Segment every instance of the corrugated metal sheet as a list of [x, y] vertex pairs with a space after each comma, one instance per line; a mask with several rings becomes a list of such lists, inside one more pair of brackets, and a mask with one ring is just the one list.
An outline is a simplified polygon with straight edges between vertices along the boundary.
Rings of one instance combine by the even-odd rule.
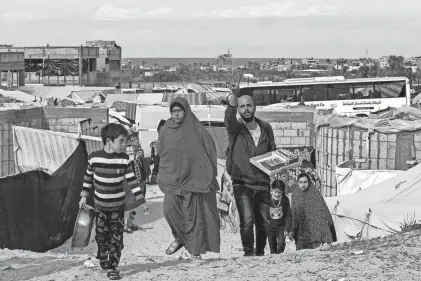
[[137, 104], [133, 103], [127, 103], [127, 108], [125, 116], [130, 119], [135, 121], [136, 117]]
[[178, 97], [182, 97], [188, 100], [189, 104], [192, 105], [205, 105], [207, 104], [207, 100], [206, 93], [203, 92], [199, 93], [185, 93], [178, 92], [174, 93], [168, 93], [164, 94], [163, 98], [163, 102], [166, 103], [170, 104], [174, 98]]
[[206, 103], [211, 102], [218, 104], [219, 104], [222, 98], [223, 100], [226, 96], [226, 93], [221, 93], [216, 91], [212, 88], [206, 85], [190, 84], [188, 84], [183, 88], [176, 92], [176, 94], [189, 94], [193, 92], [194, 93], [201, 95], [205, 94], [206, 96]]
[[13, 138], [14, 156], [18, 171], [22, 173], [37, 170], [43, 170], [50, 174], [56, 171], [70, 157], [77, 147], [79, 143], [75, 138], [70, 137], [72, 134], [43, 130], [14, 126], [13, 129]]
[[84, 139], [82, 136], [82, 138], [85, 142], [88, 156], [91, 153], [95, 151], [102, 150], [103, 148], [103, 144], [101, 139], [99, 137], [98, 140], [88, 139]]

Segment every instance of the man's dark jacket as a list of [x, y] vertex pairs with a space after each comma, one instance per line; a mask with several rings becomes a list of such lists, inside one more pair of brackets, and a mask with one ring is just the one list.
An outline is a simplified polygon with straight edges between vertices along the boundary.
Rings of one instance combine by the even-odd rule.
[[250, 163], [250, 158], [267, 153], [276, 149], [272, 127], [268, 123], [257, 118], [255, 118], [261, 129], [261, 134], [257, 148], [249, 131], [241, 120], [236, 120], [237, 108], [228, 104], [225, 113], [225, 126], [227, 130], [229, 138], [229, 150], [232, 146], [233, 141], [236, 141], [232, 149], [232, 165], [231, 178], [234, 184], [239, 182], [245, 184], [246, 186], [256, 190], [268, 190], [270, 182], [270, 177]]

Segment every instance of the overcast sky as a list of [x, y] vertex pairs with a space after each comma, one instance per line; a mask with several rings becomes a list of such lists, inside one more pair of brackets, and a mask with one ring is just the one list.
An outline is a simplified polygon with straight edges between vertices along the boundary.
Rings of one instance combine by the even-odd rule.
[[124, 0], [115, 1], [85, 0], [59, 1], [53, 0], [2, 1], [0, 12], [0, 44], [12, 44], [16, 46], [57, 45], [77, 45], [84, 44], [86, 40], [114, 40], [123, 47], [123, 56], [128, 57], [214, 57], [230, 48], [235, 57], [364, 57], [366, 48], [372, 57], [393, 54], [407, 56], [421, 56], [421, 0], [386, 1], [382, 0], [293, 0], [288, 1], [244, 0], [214, 0], [210, 1], [186, 0], [156, 0], [152, 1]]

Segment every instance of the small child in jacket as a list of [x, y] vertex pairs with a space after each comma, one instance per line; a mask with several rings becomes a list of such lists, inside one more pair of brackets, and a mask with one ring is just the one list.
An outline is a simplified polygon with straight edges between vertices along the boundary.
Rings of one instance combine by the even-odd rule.
[[135, 223], [135, 221], [136, 211], [131, 211], [127, 220], [126, 219], [126, 223], [124, 231], [128, 233], [132, 233], [135, 231], [141, 230], [141, 227]]
[[276, 179], [271, 184], [270, 190], [271, 198], [269, 209], [270, 215], [270, 222], [268, 236], [268, 240], [271, 254], [279, 254], [284, 252], [286, 243], [285, 242], [286, 233], [289, 233], [292, 223], [292, 217], [289, 198], [285, 194], [285, 184], [282, 180]]
[[[159, 136], [158, 138], [158, 139], [153, 141], [150, 145], [151, 149], [151, 157], [153, 160], [153, 167], [151, 179], [150, 184], [156, 184], [157, 182], [157, 177], [159, 165], [159, 155], [158, 157], [157, 152], [159, 145]], [[166, 120], [161, 119], [159, 123], [157, 129], [158, 135], [158, 137], [163, 126], [165, 125], [166, 121]]]
[[123, 246], [124, 215], [125, 211], [125, 192], [123, 184], [125, 178], [136, 199], [140, 202], [146, 215], [149, 211], [144, 196], [135, 175], [128, 155], [125, 152], [128, 132], [122, 125], [111, 123], [101, 129], [101, 136], [104, 146], [103, 150], [95, 151], [88, 156], [88, 166], [84, 177], [83, 186], [81, 194], [80, 206], [84, 206], [92, 188], [94, 193], [94, 204], [97, 214], [95, 219], [96, 231], [96, 235], [95, 239], [98, 246], [97, 258], [99, 259], [101, 268], [109, 270], [107, 276], [112, 280], [116, 280], [120, 279], [120, 275], [117, 269], [120, 259]]

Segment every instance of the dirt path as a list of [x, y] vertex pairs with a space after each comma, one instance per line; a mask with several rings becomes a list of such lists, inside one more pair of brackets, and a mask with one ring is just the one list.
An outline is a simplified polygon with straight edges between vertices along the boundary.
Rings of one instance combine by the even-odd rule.
[[[244, 258], [240, 249], [241, 244], [239, 234], [234, 234], [227, 230], [222, 230], [221, 255], [211, 254], [205, 256], [203, 260], [188, 262], [177, 260], [175, 256], [167, 257], [164, 252], [171, 240], [168, 227], [162, 216], [162, 195], [157, 189], [152, 189], [149, 194], [149, 200], [153, 213], [150, 217], [137, 216], [138, 222], [145, 230], [126, 235], [120, 270], [123, 280], [239, 280], [243, 281], [250, 280], [371, 280], [421, 280], [421, 230], [368, 241], [334, 245], [311, 251], [294, 252], [294, 244], [289, 243], [285, 254], [260, 257]], [[16, 250], [0, 250], [0, 280], [9, 281], [29, 280], [34, 281], [67, 281], [108, 280], [95, 259], [96, 246], [93, 242], [84, 250], [70, 250], [70, 241], [67, 241], [64, 245], [50, 252], [42, 254]], [[95, 268], [86, 268], [82, 265], [89, 259], [94, 263]], [[360, 255], [357, 251], [363, 251]]]

